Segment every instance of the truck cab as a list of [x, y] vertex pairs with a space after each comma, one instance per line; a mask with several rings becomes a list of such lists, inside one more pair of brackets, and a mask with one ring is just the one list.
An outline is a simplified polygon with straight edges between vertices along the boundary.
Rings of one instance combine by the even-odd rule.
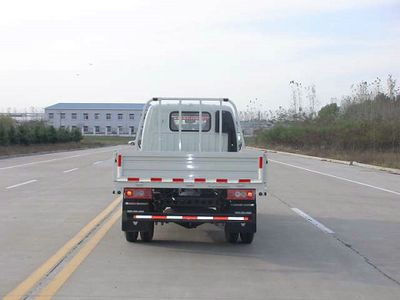
[[[234, 113], [230, 106], [224, 105], [221, 107], [214, 105], [207, 104], [203, 105], [189, 104], [183, 106], [183, 110], [179, 111], [179, 104], [175, 104], [159, 105], [157, 104], [150, 107], [145, 119], [143, 130], [139, 142], [140, 150], [145, 151], [162, 151], [211, 152], [236, 152], [240, 150], [242, 137], [234, 118]], [[222, 114], [222, 123], [218, 122]], [[180, 124], [179, 120], [182, 120]]]

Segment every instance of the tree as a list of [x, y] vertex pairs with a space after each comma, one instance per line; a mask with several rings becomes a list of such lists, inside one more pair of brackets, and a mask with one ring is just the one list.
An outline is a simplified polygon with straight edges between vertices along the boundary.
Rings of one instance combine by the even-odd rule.
[[318, 119], [321, 121], [328, 122], [332, 122], [338, 117], [339, 113], [339, 105], [338, 107], [337, 103], [331, 103], [322, 107], [318, 113]]

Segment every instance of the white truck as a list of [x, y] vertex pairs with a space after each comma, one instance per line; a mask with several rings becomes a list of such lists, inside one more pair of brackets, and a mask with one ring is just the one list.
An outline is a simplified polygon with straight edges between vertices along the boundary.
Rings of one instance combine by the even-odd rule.
[[224, 227], [226, 240], [232, 243], [237, 242], [239, 238], [244, 243], [252, 243], [256, 229], [256, 201], [265, 200], [267, 195], [266, 184], [266, 170], [267, 158], [264, 152], [245, 148], [244, 140], [236, 107], [229, 99], [201, 98], [152, 98], [144, 107], [134, 146], [115, 153], [114, 181], [115, 185], [114, 193], [122, 194], [122, 228], [128, 242], [136, 242], [140, 233], [141, 240], [147, 242], [153, 239], [155, 224], [175, 223], [188, 228], [194, 228], [205, 223], [213, 223]]

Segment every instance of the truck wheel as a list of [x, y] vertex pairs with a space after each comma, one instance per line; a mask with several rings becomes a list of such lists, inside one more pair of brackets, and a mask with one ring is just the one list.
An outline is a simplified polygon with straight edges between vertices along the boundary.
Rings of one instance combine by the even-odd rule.
[[225, 234], [226, 241], [230, 242], [231, 243], [236, 243], [238, 239], [239, 235], [239, 233], [229, 232]]
[[154, 223], [151, 223], [150, 228], [150, 230], [148, 231], [140, 231], [140, 234], [142, 241], [147, 242], [148, 242], [152, 241], [154, 233]]
[[127, 241], [130, 242], [136, 242], [138, 237], [138, 232], [126, 232], [125, 230], [125, 236]]
[[232, 243], [236, 243], [238, 239], [239, 235], [240, 234], [236, 232], [232, 232], [225, 229], [225, 237], [226, 241]]
[[254, 238], [254, 233], [252, 232], [246, 232], [244, 233], [240, 233], [240, 237], [242, 242], [246, 244], [251, 244]]

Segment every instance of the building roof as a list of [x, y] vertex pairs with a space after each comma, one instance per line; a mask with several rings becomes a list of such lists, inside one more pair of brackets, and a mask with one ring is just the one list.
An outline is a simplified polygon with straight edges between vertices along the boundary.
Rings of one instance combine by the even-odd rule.
[[70, 110], [142, 110], [145, 104], [143, 103], [59, 103], [52, 105], [45, 108], [46, 109]]

